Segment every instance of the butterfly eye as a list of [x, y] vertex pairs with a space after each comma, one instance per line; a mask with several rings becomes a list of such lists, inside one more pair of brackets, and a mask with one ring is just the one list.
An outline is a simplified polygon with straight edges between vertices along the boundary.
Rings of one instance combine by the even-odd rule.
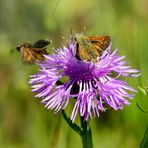
[[77, 33], [74, 37], [74, 40], [77, 41], [78, 40], [78, 36]]
[[77, 41], [77, 39], [78, 38], [74, 37], [74, 40]]
[[15, 48], [17, 49], [15, 50], [20, 51], [20, 48], [22, 47], [19, 46]]

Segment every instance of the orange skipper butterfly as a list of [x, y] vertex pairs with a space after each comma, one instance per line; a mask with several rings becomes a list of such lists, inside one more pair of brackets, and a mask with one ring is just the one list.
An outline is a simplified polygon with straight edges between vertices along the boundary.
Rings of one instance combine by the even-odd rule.
[[37, 61], [41, 61], [39, 60], [44, 61], [45, 59], [44, 55], [43, 57], [44, 53], [46, 56], [48, 53], [46, 49], [46, 46], [50, 44], [52, 42], [48, 40], [40, 39], [42, 40], [39, 40], [32, 44], [27, 42], [24, 43], [17, 47], [16, 46], [17, 52], [18, 50], [21, 54], [23, 62], [30, 64], [32, 64]]
[[74, 36], [76, 43], [76, 58], [79, 60], [85, 60], [89, 62], [90, 62], [90, 61], [94, 63], [98, 62], [98, 56], [99, 58], [102, 54], [104, 50], [105, 51], [109, 45], [110, 43], [110, 37], [108, 36], [85, 36], [81, 34], [77, 34]]

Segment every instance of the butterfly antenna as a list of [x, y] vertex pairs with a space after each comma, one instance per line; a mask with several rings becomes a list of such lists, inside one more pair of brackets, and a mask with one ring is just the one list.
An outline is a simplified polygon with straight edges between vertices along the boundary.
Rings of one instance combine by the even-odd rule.
[[68, 37], [65, 36], [61, 37], [59, 38], [61, 39], [65, 39], [69, 37], [67, 36]]
[[74, 42], [75, 38], [74, 40], [75, 36], [76, 32], [75, 32], [74, 28], [71, 28], [70, 33], [72, 39]]
[[73, 37], [75, 34], [76, 34], [74, 28], [71, 28], [70, 32]]

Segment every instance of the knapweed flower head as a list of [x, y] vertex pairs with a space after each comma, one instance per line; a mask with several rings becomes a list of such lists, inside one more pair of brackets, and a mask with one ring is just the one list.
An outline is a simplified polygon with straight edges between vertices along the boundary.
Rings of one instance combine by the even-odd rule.
[[[125, 56], [117, 56], [117, 50], [111, 53], [111, 44], [102, 55], [102, 56], [98, 58], [98, 62], [96, 63], [78, 60], [75, 56], [76, 54], [76, 48], [75, 43], [71, 40], [67, 45], [62, 48], [56, 49], [52, 49], [54, 50], [53, 54], [49, 55], [45, 55], [46, 61], [38, 63], [39, 67], [39, 73], [31, 76], [29, 81], [32, 85], [32, 91], [36, 93], [36, 97], [42, 98], [42, 102], [47, 109], [54, 109], [55, 113], [62, 109], [65, 109], [73, 98], [75, 102], [71, 115], [71, 119], [74, 123], [75, 118], [78, 113], [86, 120], [89, 118], [95, 117], [96, 115], [99, 116], [100, 111], [102, 112], [106, 111], [106, 107], [111, 108], [115, 110], [122, 109], [124, 105], [129, 105], [128, 99], [133, 98], [133, 94], [129, 94], [129, 92], [136, 92], [136, 90], [131, 87], [125, 82], [119, 79], [120, 76], [127, 77], [137, 77], [139, 72], [138, 70], [133, 69], [129, 66], [126, 66], [126, 62], [124, 60]], [[65, 81], [59, 85], [57, 85], [57, 82], [61, 81]]]

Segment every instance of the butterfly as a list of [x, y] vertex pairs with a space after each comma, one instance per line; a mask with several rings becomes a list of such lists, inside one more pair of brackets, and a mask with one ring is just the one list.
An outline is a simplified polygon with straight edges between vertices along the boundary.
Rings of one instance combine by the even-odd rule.
[[19, 51], [21, 53], [22, 61], [26, 63], [31, 64], [35, 63], [37, 61], [44, 61], [45, 59], [44, 55], [43, 57], [44, 53], [46, 56], [48, 53], [46, 49], [46, 46], [50, 44], [51, 42], [51, 41], [43, 39], [39, 40], [32, 44], [27, 42], [24, 43], [17, 47], [16, 46], [17, 51]]
[[108, 36], [85, 36], [82, 34], [76, 34], [74, 37], [74, 38], [76, 42], [76, 58], [79, 60], [84, 60], [88, 62], [92, 62], [94, 63], [98, 62], [98, 56], [99, 58], [102, 54], [104, 50], [105, 51], [110, 44], [110, 37]]

